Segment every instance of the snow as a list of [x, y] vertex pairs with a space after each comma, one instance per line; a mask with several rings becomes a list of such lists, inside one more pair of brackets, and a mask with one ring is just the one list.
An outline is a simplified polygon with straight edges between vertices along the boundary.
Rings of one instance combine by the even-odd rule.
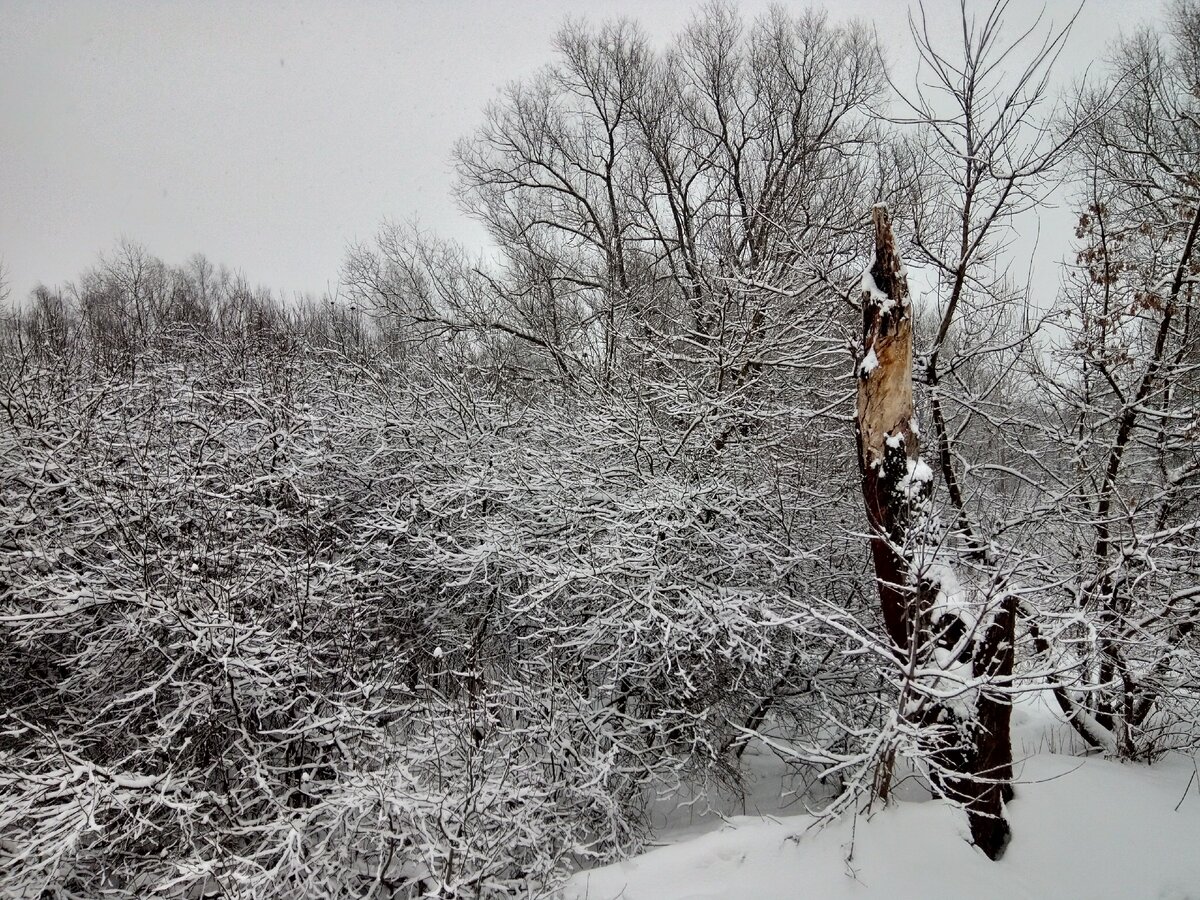
[[881, 314], [887, 314], [895, 305], [895, 301], [879, 288], [869, 268], [863, 271], [861, 279], [861, 289], [864, 295], [879, 306]]
[[925, 565], [921, 575], [938, 588], [931, 611], [931, 620], [936, 624], [944, 615], [952, 615], [961, 619], [969, 626], [975, 625], [975, 618], [971, 613], [967, 600], [967, 596], [951, 566], [941, 562], [931, 561]]
[[907, 460], [906, 473], [899, 481], [897, 487], [903, 496], [909, 499], [913, 499], [919, 496], [924, 486], [933, 481], [933, 474], [930, 468], [921, 458]]
[[717, 830], [653, 850], [630, 860], [575, 875], [564, 895], [565, 900], [720, 900], [727, 898], [820, 898], [826, 900], [965, 898], [1020, 900], [1200, 898], [1200, 792], [1194, 760], [1175, 757], [1151, 767], [1045, 751], [1072, 749], [1070, 730], [1039, 697], [1020, 701], [1014, 711], [1014, 748], [1018, 755], [1016, 797], [1008, 809], [1014, 837], [1004, 858], [994, 864], [968, 842], [964, 814], [940, 801], [909, 801], [817, 829], [811, 816], [735, 816]]
[[1176, 762], [1152, 768], [1050, 754], [1033, 757], [1018, 766], [1018, 798], [1008, 807], [1014, 836], [1004, 859], [994, 864], [966, 841], [966, 823], [961, 813], [940, 802], [910, 802], [813, 831], [810, 816], [780, 818], [736, 817], [720, 830], [610, 866], [577, 875], [565, 895], [568, 900], [702, 900], [724, 898], [887, 898], [897, 900], [949, 897], [1044, 900], [1048, 898], [1200, 898], [1200, 853], [1196, 853], [1196, 837], [1200, 832], [1200, 793], [1183, 794], [1193, 767]]
[[868, 351], [859, 365], [858, 373], [861, 378], [867, 378], [875, 369], [879, 367], [879, 362], [873, 345]]

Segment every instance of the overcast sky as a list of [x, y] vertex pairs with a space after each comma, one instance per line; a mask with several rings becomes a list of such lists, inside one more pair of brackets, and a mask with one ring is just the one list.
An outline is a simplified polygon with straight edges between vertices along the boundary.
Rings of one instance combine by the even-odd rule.
[[[199, 252], [286, 293], [332, 289], [348, 244], [370, 237], [383, 219], [416, 220], [431, 229], [477, 246], [483, 234], [458, 211], [450, 195], [452, 145], [478, 125], [484, 105], [504, 83], [527, 75], [549, 60], [552, 36], [565, 15], [637, 18], [660, 43], [686, 23], [696, 5], [692, 0], [512, 0], [264, 3], [0, 1], [0, 254], [16, 300], [38, 283], [59, 284], [71, 279], [124, 236], [172, 263]], [[1131, 29], [1159, 13], [1158, 0], [1089, 0], [1062, 61], [1064, 71], [1082, 71], [1122, 29]], [[829, 0], [835, 16], [873, 19], [896, 60], [906, 54], [905, 0]], [[950, 27], [958, 0], [926, 0], [932, 15]], [[1075, 8], [1075, 0], [1045, 0], [1048, 16], [1063, 22]], [[1043, 7], [1040, 0], [1013, 0], [1013, 24]], [[740, 5], [752, 16], [768, 4], [750, 0]]]

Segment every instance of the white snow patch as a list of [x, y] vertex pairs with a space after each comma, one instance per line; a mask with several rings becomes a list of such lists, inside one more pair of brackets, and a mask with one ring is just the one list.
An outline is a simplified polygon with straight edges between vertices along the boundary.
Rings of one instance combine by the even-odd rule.
[[858, 372], [860, 378], [867, 378], [880, 365], [873, 345], [868, 351], [859, 365]]
[[901, 802], [870, 817], [844, 818], [823, 830], [810, 830], [815, 819], [802, 815], [774, 820], [751, 817], [732, 818], [723, 829], [608, 866], [575, 875], [564, 894], [567, 900], [691, 900], [819, 898], [823, 900], [908, 900], [967, 897], [983, 900], [1042, 900], [1046, 898], [1200, 898], [1200, 858], [1194, 843], [1200, 831], [1200, 789], [1188, 782], [1195, 770], [1193, 760], [1173, 759], [1152, 767], [1046, 754], [1017, 763], [1017, 796], [1007, 809], [1014, 836], [1004, 859], [993, 863], [967, 842], [964, 815], [942, 802]]
[[911, 500], [919, 496], [925, 485], [931, 482], [933, 478], [932, 471], [922, 458], [907, 461], [906, 473], [897, 484], [897, 488], [903, 496]]
[[895, 301], [879, 288], [869, 268], [862, 273], [861, 286], [862, 293], [879, 306], [881, 314], [887, 314], [895, 305]]
[[931, 619], [936, 623], [941, 616], [949, 614], [960, 618], [973, 620], [969, 613], [966, 594], [954, 571], [950, 566], [940, 562], [929, 562], [922, 571], [923, 577], [936, 587], [937, 591], [931, 611]]

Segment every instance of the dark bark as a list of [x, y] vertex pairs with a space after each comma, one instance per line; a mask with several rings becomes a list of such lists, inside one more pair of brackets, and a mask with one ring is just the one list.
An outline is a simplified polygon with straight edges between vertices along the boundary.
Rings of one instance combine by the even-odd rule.
[[[961, 769], [967, 775], [951, 780], [948, 793], [963, 804], [967, 810], [971, 833], [976, 844], [992, 859], [999, 859], [1008, 843], [1011, 831], [1003, 815], [1003, 802], [1012, 799], [1011, 700], [1007, 692], [981, 688], [977, 704], [977, 717], [971, 742], [964, 747]], [[1013, 672], [1016, 610], [1016, 597], [1009, 595], [1003, 599], [990, 624], [976, 644], [972, 662], [974, 678], [1008, 686]]]

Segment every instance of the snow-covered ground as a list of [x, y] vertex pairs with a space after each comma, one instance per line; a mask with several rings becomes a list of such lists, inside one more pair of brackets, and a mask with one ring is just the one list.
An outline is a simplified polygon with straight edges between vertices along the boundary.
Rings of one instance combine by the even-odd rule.
[[843, 898], [1029, 900], [1151, 900], [1200, 900], [1200, 781], [1194, 760], [1177, 758], [1146, 767], [1063, 754], [1072, 749], [1069, 735], [1038, 701], [1022, 704], [1014, 714], [1014, 745], [1019, 754], [1017, 797], [1008, 810], [1014, 837], [1003, 860], [994, 864], [968, 843], [965, 816], [941, 802], [910, 801], [816, 829], [809, 815], [741, 816], [716, 821], [706, 833], [696, 834], [704, 822], [694, 822], [668, 835], [681, 840], [624, 862], [577, 874], [565, 894], [568, 900], [712, 900], [727, 898], [839, 900]]

